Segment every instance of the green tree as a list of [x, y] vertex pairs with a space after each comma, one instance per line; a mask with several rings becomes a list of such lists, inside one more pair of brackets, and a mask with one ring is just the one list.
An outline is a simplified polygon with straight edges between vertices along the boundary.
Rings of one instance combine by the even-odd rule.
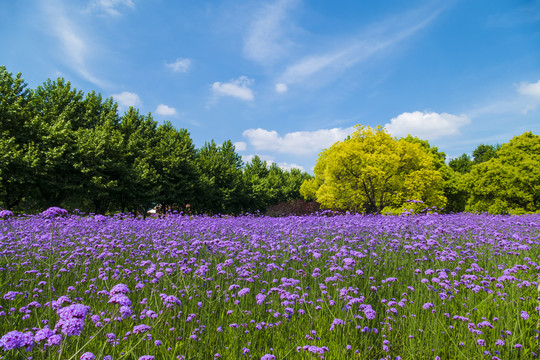
[[123, 160], [129, 173], [129, 175], [122, 179], [122, 191], [116, 201], [119, 209], [121, 212], [130, 211], [133, 213], [139, 212], [145, 214], [148, 209], [155, 205], [159, 190], [158, 187], [158, 176], [155, 149], [158, 145], [159, 141], [157, 130], [158, 124], [150, 115], [147, 116], [141, 115], [137, 109], [131, 107], [122, 115], [119, 127], [123, 137]]
[[[427, 153], [421, 144], [413, 143], [403, 139], [397, 140], [389, 135], [382, 127], [373, 128], [357, 126], [357, 130], [345, 141], [335, 143], [332, 147], [322, 152], [315, 167], [315, 180], [309, 184], [321, 184], [316, 193], [316, 199], [323, 206], [336, 209], [373, 213], [381, 213], [400, 209], [407, 199], [421, 200], [429, 206], [443, 207], [446, 200], [442, 192], [443, 179], [440, 172], [436, 170], [434, 157]], [[310, 193], [304, 188], [304, 193]]]
[[70, 194], [79, 192], [82, 182], [82, 173], [75, 168], [74, 164], [81, 161], [75, 157], [79, 154], [77, 150], [76, 130], [83, 122], [85, 111], [85, 106], [82, 92], [71, 88], [71, 84], [60, 78], [55, 82], [48, 80], [34, 91], [32, 106], [34, 114], [33, 123], [38, 130], [40, 139], [37, 144], [39, 156], [38, 181], [36, 185], [41, 197], [43, 207], [54, 206], [60, 206]]
[[262, 160], [259, 156], [255, 155], [245, 166], [243, 170], [243, 181], [246, 189], [245, 198], [245, 210], [252, 213], [258, 211], [264, 212], [270, 203], [267, 178], [269, 173], [267, 162]]
[[464, 153], [460, 157], [450, 160], [448, 166], [449, 164], [450, 168], [456, 172], [463, 174], [470, 172], [472, 168], [473, 163], [471, 159], [468, 155]]
[[28, 88], [20, 73], [15, 76], [8, 72], [4, 66], [0, 66], [0, 199], [1, 207], [12, 209], [21, 203], [23, 199], [29, 200], [29, 196], [34, 193], [35, 183], [35, 175], [38, 153], [36, 147], [37, 135], [31, 121], [32, 115], [31, 103], [32, 99], [32, 92]]
[[468, 211], [490, 212], [495, 214], [512, 213], [517, 214], [540, 211], [540, 136], [535, 135], [531, 132], [527, 132], [513, 138], [507, 143], [503, 144], [497, 152], [497, 156], [473, 166], [471, 172], [464, 177], [464, 188], [469, 191], [470, 195], [467, 207]]
[[480, 144], [473, 152], [473, 164], [476, 165], [487, 161], [493, 158], [497, 157], [497, 152], [500, 148], [502, 146], [498, 145], [490, 145]]
[[198, 206], [201, 211], [215, 214], [219, 213], [224, 214], [230, 213], [235, 214], [242, 212], [245, 208], [244, 203], [245, 198], [242, 174], [242, 161], [240, 156], [235, 152], [235, 148], [231, 141], [227, 140], [220, 147], [213, 141], [207, 143], [197, 152], [197, 162], [200, 173], [200, 188], [198, 196]]
[[164, 210], [170, 207], [183, 209], [188, 205], [192, 205], [198, 189], [197, 185], [198, 173], [196, 161], [196, 151], [187, 129], [176, 129], [170, 122], [166, 122], [158, 126], [157, 133], [158, 142], [153, 151], [156, 163], [157, 183], [157, 194], [156, 201]]
[[81, 185], [74, 198], [70, 200], [74, 203], [79, 203], [84, 210], [86, 202], [91, 202], [93, 213], [106, 213], [124, 190], [122, 180], [127, 177], [129, 173], [123, 158], [123, 152], [124, 148], [122, 135], [114, 122], [116, 115], [111, 113], [111, 117], [102, 123], [90, 129], [80, 128], [77, 132], [77, 145], [78, 153], [76, 157], [77, 161], [74, 165], [75, 169], [81, 173]]

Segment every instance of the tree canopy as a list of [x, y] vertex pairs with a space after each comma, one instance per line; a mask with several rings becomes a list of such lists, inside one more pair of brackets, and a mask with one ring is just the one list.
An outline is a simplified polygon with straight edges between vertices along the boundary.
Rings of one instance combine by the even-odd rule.
[[489, 212], [496, 214], [512, 213], [519, 214], [540, 211], [540, 136], [536, 135], [531, 132], [525, 132], [524, 134], [514, 137], [507, 143], [503, 144], [494, 156], [488, 160], [473, 166], [471, 171], [463, 178], [463, 185], [468, 191], [470, 195], [467, 204], [466, 210], [471, 211]]

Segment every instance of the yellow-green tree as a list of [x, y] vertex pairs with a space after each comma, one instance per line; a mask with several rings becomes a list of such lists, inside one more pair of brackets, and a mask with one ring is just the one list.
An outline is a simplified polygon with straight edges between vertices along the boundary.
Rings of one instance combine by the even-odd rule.
[[443, 179], [440, 172], [436, 169], [434, 158], [423, 148], [421, 144], [394, 138], [379, 126], [375, 128], [357, 126], [355, 132], [345, 140], [334, 144], [320, 154], [314, 170], [315, 178], [304, 183], [301, 188], [302, 195], [307, 199], [314, 198], [323, 206], [328, 208], [373, 213], [395, 212], [402, 208], [407, 200], [421, 200], [427, 206], [443, 207], [447, 199], [443, 195]]

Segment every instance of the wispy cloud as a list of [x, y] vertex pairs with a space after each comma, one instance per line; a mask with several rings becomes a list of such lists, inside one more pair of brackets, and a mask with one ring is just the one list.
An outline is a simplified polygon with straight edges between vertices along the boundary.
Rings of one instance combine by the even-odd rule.
[[278, 93], [284, 93], [288, 91], [288, 87], [287, 84], [283, 83], [278, 83], [276, 84], [275, 85], [275, 91]]
[[428, 10], [424, 9], [417, 9], [396, 17], [392, 17], [371, 26], [358, 35], [336, 48], [306, 56], [288, 66], [278, 78], [279, 82], [290, 84], [303, 82], [324, 71], [338, 74], [345, 70], [410, 37], [430, 24], [443, 9]]
[[161, 104], [157, 106], [155, 113], [159, 115], [165, 116], [169, 116], [176, 115], [177, 113], [176, 109], [172, 107], [170, 107], [164, 104]]
[[474, 118], [490, 115], [511, 114], [526, 114], [537, 109], [540, 105], [540, 80], [536, 82], [524, 82], [514, 85], [514, 91], [518, 92], [508, 93], [503, 97], [497, 98], [486, 103], [481, 104], [472, 108], [466, 112], [469, 117]]
[[172, 63], [167, 63], [166, 66], [169, 69], [174, 72], [180, 72], [184, 73], [188, 71], [190, 67], [192, 62], [189, 58], [178, 58]]
[[288, 153], [298, 155], [311, 155], [316, 154], [324, 148], [329, 147], [337, 141], [342, 141], [355, 130], [352, 126], [349, 128], [344, 128], [322, 129], [314, 131], [304, 131], [287, 133], [283, 136], [279, 135], [275, 130], [270, 131], [261, 128], [245, 130], [242, 134], [255, 149], [261, 151], [272, 151], [282, 153]]
[[270, 64], [286, 55], [291, 43], [285, 36], [286, 32], [288, 16], [288, 11], [298, 2], [295, 0], [279, 0], [273, 3], [264, 5], [256, 15], [254, 19], [251, 23], [245, 40], [243, 49], [245, 57], [251, 60], [265, 64]]
[[426, 112], [415, 111], [411, 113], [407, 112], [401, 114], [396, 117], [391, 119], [390, 123], [384, 126], [394, 137], [405, 137], [410, 134], [426, 140], [432, 141], [443, 137], [460, 135], [460, 128], [470, 123], [470, 119], [465, 115], [455, 115], [446, 113]]
[[518, 87], [518, 92], [521, 94], [526, 95], [537, 98], [540, 98], [540, 79], [538, 82], [534, 83], [529, 83], [525, 82], [521, 83]]
[[121, 9], [129, 8], [134, 9], [136, 4], [131, 0], [94, 0], [91, 4], [91, 9], [95, 10], [107, 15], [116, 17], [122, 15]]
[[106, 88], [110, 87], [109, 83], [100, 79], [91, 72], [88, 68], [86, 61], [94, 51], [90, 49], [84, 35], [74, 24], [70, 16], [67, 15], [63, 4], [59, 1], [52, 0], [43, 2], [43, 8], [53, 34], [60, 42], [63, 55], [62, 59], [69, 68], [77, 73], [86, 80], [102, 88]]
[[244, 76], [239, 77], [239, 78], [226, 83], [216, 82], [213, 83], [212, 88], [213, 91], [216, 96], [229, 96], [237, 98], [243, 100], [250, 101], [254, 99], [253, 91], [249, 87], [254, 81]]

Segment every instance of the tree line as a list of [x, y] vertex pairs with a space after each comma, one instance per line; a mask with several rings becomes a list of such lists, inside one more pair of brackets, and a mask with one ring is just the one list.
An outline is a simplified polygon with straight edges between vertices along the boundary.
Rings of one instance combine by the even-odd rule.
[[297, 169], [283, 170], [274, 163], [270, 165], [256, 156], [245, 165], [230, 139], [218, 145], [213, 140], [196, 149], [187, 129], [177, 129], [169, 122], [159, 123], [153, 119], [151, 114], [141, 114], [138, 109], [131, 107], [123, 114], [119, 116], [118, 107], [113, 100], [93, 91], [86, 94], [74, 88], [65, 79], [49, 80], [34, 89], [29, 89], [21, 74], [14, 75], [8, 72], [5, 66], [0, 67], [0, 208], [29, 213], [53, 206], [95, 213], [128, 212], [145, 214], [151, 208], [158, 206], [162, 210], [181, 210], [193, 213], [230, 214], [264, 212], [270, 205], [301, 198], [299, 191], [301, 184], [312, 176]]
[[540, 136], [526, 132], [501, 145], [479, 145], [473, 152], [473, 158], [465, 154], [446, 163], [446, 155], [428, 142], [410, 135], [399, 139], [393, 137], [381, 127], [371, 128], [357, 125], [355, 132], [343, 141], [338, 142], [321, 152], [314, 169], [315, 177], [304, 182], [299, 190], [305, 199], [316, 200], [324, 207], [339, 210], [349, 210], [366, 213], [392, 213], [436, 211], [451, 212], [487, 212], [495, 214], [526, 214], [540, 211]]

